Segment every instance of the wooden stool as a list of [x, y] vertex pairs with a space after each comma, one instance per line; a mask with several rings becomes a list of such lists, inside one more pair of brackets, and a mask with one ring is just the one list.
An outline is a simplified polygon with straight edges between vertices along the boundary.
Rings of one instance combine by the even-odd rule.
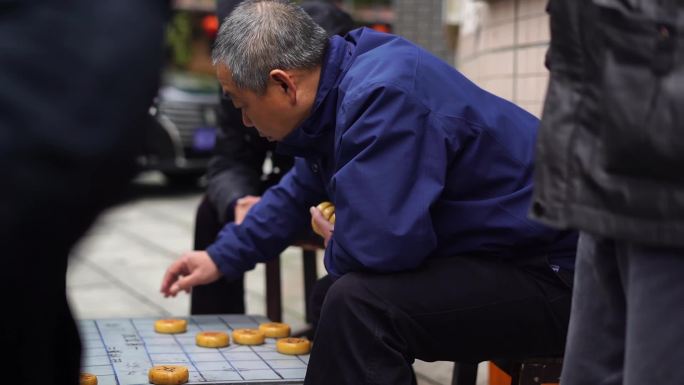
[[[278, 257], [267, 262], [265, 275], [266, 279], [266, 314], [269, 319], [275, 322], [282, 322], [282, 299], [280, 269], [280, 261]], [[307, 323], [311, 323], [310, 305], [309, 307], [310, 296], [318, 277], [317, 272], [317, 263], [316, 258], [317, 250], [322, 248], [322, 245], [309, 241], [301, 241], [294, 244], [302, 249], [304, 289], [305, 319]], [[300, 331], [293, 332], [293, 336], [298, 336], [307, 335], [310, 331], [310, 327]]]
[[[562, 358], [554, 357], [545, 357], [543, 358], [533, 358], [521, 360], [503, 361], [490, 362], [489, 379], [489, 385], [556, 385], [560, 383], [560, 377], [562, 366]], [[452, 385], [475, 385], [477, 374], [477, 363], [463, 363], [455, 362], [452, 380]]]
[[562, 358], [535, 358], [526, 360], [520, 363], [511, 374], [512, 380], [512, 384], [527, 385], [558, 385], [560, 382], [560, 377], [562, 366]]

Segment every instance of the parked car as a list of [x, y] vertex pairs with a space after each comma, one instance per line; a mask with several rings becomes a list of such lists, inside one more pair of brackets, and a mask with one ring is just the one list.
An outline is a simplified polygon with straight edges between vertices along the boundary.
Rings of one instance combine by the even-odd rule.
[[215, 77], [210, 57], [211, 46], [215, 37], [218, 23], [213, 13], [207, 9], [175, 9], [167, 33], [167, 56], [160, 89], [149, 111], [155, 122], [146, 129], [144, 144], [137, 161], [142, 170], [157, 170], [162, 172], [170, 183], [179, 184], [193, 183], [206, 172], [207, 162], [212, 155], [217, 127], [217, 115], [220, 99], [219, 87]]

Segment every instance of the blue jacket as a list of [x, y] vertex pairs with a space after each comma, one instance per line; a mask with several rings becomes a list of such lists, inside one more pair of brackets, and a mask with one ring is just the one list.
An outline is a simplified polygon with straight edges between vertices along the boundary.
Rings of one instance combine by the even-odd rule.
[[241, 226], [227, 225], [207, 251], [226, 277], [232, 278], [279, 254], [310, 221], [308, 208], [324, 200], [331, 200], [336, 208], [335, 232], [325, 251], [325, 265], [330, 274], [337, 276], [353, 271], [391, 272], [417, 268], [425, 259], [461, 255], [510, 257], [542, 255], [571, 259], [575, 253], [576, 233], [553, 230], [526, 218], [531, 198], [535, 139], [538, 120], [520, 108], [479, 88], [450, 66], [413, 44], [396, 36], [359, 28], [343, 38], [332, 37], [322, 68], [318, 91], [311, 114], [305, 122], [279, 144], [279, 151], [297, 156], [294, 167], [279, 184], [268, 190]]

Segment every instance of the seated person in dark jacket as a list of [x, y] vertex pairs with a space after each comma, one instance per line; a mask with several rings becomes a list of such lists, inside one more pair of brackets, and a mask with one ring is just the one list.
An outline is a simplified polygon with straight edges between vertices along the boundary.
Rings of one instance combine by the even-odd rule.
[[[213, 55], [220, 84], [242, 113], [244, 123], [278, 145], [276, 150], [296, 156], [294, 167], [254, 205], [241, 225], [228, 224], [208, 248], [183, 255], [169, 267], [160, 289], [166, 296], [225, 277], [236, 278], [259, 262], [274, 258], [291, 243], [299, 230], [313, 219], [321, 226], [326, 240], [325, 263], [331, 284], [324, 298], [306, 376], [306, 384], [415, 383], [412, 367], [414, 359], [476, 362], [489, 359], [562, 354], [567, 328], [571, 291], [567, 278], [571, 273], [577, 238], [576, 232], [555, 230], [529, 219], [537, 119], [520, 108], [477, 87], [449, 65], [401, 37], [361, 28], [331, 39], [298, 7], [284, 0], [247, 0], [240, 5], [220, 29]], [[336, 205], [334, 230], [313, 206], [327, 198]]]
[[[196, 219], [194, 250], [203, 250], [213, 243], [220, 230], [226, 223], [235, 222], [240, 223], [249, 209], [267, 188], [277, 183], [284, 174], [292, 167], [293, 159], [290, 155], [283, 155], [275, 153], [275, 144], [259, 136], [255, 130], [243, 126], [241, 112], [234, 107], [229, 99], [221, 97], [221, 109], [219, 115], [220, 130], [217, 136], [215, 154], [209, 163], [207, 192], [198, 209]], [[210, 284], [196, 287], [191, 293], [191, 314], [245, 313], [243, 276], [231, 280], [222, 279]], [[331, 3], [320, 1], [308, 1], [301, 4], [304, 10], [331, 35], [337, 34], [343, 35], [354, 27], [353, 21], [349, 15]], [[217, 3], [217, 16], [223, 21], [242, 0], [224, 0]], [[270, 172], [264, 174], [263, 167], [265, 159], [270, 159]]]

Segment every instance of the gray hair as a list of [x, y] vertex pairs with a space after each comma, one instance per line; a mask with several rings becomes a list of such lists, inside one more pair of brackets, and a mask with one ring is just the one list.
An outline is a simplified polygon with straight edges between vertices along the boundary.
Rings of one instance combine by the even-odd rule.
[[287, 0], [246, 0], [239, 5], [221, 25], [212, 54], [213, 65], [225, 64], [231, 72], [233, 80], [237, 87], [251, 90], [259, 94], [266, 91], [270, 71], [274, 69], [311, 69], [321, 64], [328, 42], [327, 34], [303, 9]]

